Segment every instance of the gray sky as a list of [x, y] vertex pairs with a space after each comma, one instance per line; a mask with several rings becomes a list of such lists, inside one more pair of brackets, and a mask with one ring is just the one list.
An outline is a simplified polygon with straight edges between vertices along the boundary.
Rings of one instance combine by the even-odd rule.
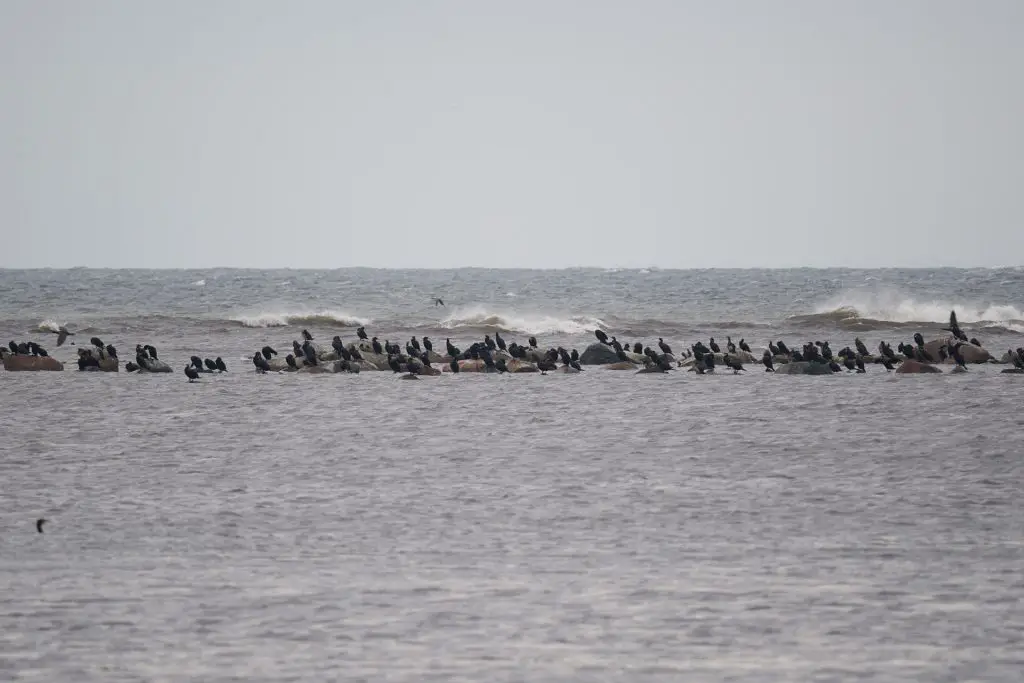
[[673, 267], [1018, 265], [1024, 262], [1024, 115], [1024, 1], [850, 1], [453, 1], [449, 2], [0, 0], [0, 266], [250, 267], [649, 266]]

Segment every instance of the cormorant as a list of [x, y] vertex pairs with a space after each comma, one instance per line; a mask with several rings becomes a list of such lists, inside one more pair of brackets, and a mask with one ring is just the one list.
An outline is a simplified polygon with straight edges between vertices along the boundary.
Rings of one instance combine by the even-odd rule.
[[271, 369], [269, 364], [267, 361], [260, 353], [256, 353], [253, 358], [253, 362], [258, 372], [269, 372]]
[[312, 344], [307, 340], [302, 344], [301, 350], [307, 365], [313, 366], [318, 364], [316, 352]]
[[859, 355], [863, 356], [868, 356], [869, 354], [867, 349], [863, 342], [859, 338], [855, 338], [855, 346]]
[[500, 358], [494, 363], [494, 367], [496, 367], [499, 372], [499, 374], [508, 372], [507, 364], [504, 358]]
[[[432, 352], [433, 346], [431, 340], [425, 335], [422, 339], [422, 344], [426, 351]], [[502, 343], [501, 348], [504, 349], [504, 345]]]
[[534, 336], [530, 336], [528, 340], [529, 345], [533, 348], [537, 348], [538, 344], [536, 339]]
[[360, 326], [357, 330], [357, 335], [360, 340], [367, 340], [368, 338], [367, 334], [364, 327]]
[[762, 357], [762, 362], [766, 368], [766, 372], [774, 372], [774, 367], [773, 356], [769, 350], [765, 350], [765, 351]]
[[112, 345], [108, 344], [105, 348], [107, 355], [111, 358], [117, 359], [117, 352], [116, 348]]
[[221, 372], [227, 372], [226, 364], [219, 355], [215, 360], [215, 365], [217, 369]]
[[642, 354], [643, 352], [643, 346], [641, 342], [636, 342], [633, 346], [633, 352], [637, 354]]
[[185, 365], [184, 372], [188, 378], [188, 380], [190, 383], [196, 380], [199, 376], [199, 372], [196, 368], [191, 365]]
[[594, 333], [599, 342], [606, 345], [610, 345], [607, 335], [603, 330], [597, 329]]
[[570, 356], [571, 360], [578, 362], [579, 360], [579, 354], [578, 352], [575, 348], [571, 350]]
[[501, 350], [507, 350], [506, 342], [500, 335], [499, 331], [496, 331], [494, 338], [498, 348]]
[[779, 340], [777, 344], [777, 349], [781, 354], [785, 355], [789, 355], [790, 351], [786, 345], [782, 340]]
[[311, 334], [307, 329], [303, 329], [302, 331], [302, 335], [305, 341], [309, 341], [313, 340], [313, 336]]
[[733, 370], [735, 375], [739, 372], [745, 370], [740, 360], [729, 354], [726, 354], [723, 359], [725, 365]]
[[90, 342], [94, 347], [103, 348], [105, 346], [103, 342], [100, 338], [96, 337], [91, 337]]
[[658, 344], [663, 353], [668, 354], [672, 354], [671, 348], [668, 344], [664, 342], [663, 338], [659, 337], [659, 342]]
[[295, 358], [293, 354], [289, 354], [285, 356], [286, 363], [289, 367], [297, 370], [298, 366]]
[[731, 340], [731, 336], [727, 336], [727, 349], [730, 354], [734, 354], [736, 351], [736, 346]]
[[459, 349], [451, 343], [450, 338], [446, 338], [446, 348], [448, 355], [454, 358], [459, 355]]
[[277, 351], [268, 345], [263, 347], [261, 351], [262, 355], [266, 360], [270, 360], [274, 356], [278, 355]]
[[965, 343], [959, 340], [955, 345], [949, 345], [949, 351], [950, 355], [954, 360], [957, 365], [966, 369], [966, 365], [965, 360], [959, 348]]
[[949, 326], [941, 329], [949, 332], [957, 339], [961, 341], [968, 341], [967, 337], [960, 327], [954, 309], [950, 313]]
[[68, 331], [65, 326], [59, 326], [58, 330], [53, 333], [58, 334], [57, 343], [58, 347], [62, 346], [68, 336], [72, 336], [75, 334]]
[[780, 350], [774, 343], [770, 341], [768, 345], [768, 350], [772, 356], [780, 355]]
[[414, 335], [412, 336], [410, 341], [411, 345], [418, 355], [422, 350], [419, 342]]
[[371, 343], [374, 353], [381, 355], [383, 354], [384, 350], [377, 337], [373, 337]]
[[866, 370], [863, 358], [861, 356], [857, 356], [855, 360], [857, 370], [855, 371], [858, 373], [866, 373]]
[[212, 359], [206, 358], [203, 362], [205, 366], [210, 372], [214, 372], [218, 370], [216, 363]]
[[972, 337], [969, 341], [969, 343], [975, 346], [981, 347], [982, 346], [980, 342], [980, 341], [975, 338]]
[[433, 300], [436, 308], [436, 306], [444, 306], [446, 306], [445, 305], [442, 299], [440, 298], [435, 297]]
[[720, 347], [715, 341], [713, 337], [709, 341], [709, 347], [713, 353], [720, 353], [721, 351]]
[[460, 367], [457, 359], [453, 357], [449, 362], [449, 366], [453, 374], [454, 373], [460, 373]]
[[158, 360], [157, 351], [155, 347], [151, 345], [144, 345], [143, 348], [147, 353], [149, 357], [154, 360]]
[[400, 362], [396, 356], [388, 356], [388, 364], [395, 374], [401, 372]]

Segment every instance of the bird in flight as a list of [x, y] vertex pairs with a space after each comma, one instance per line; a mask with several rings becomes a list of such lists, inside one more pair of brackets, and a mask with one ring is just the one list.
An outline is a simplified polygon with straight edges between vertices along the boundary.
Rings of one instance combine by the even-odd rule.
[[433, 300], [435, 304], [435, 308], [437, 306], [445, 306], [445, 305], [442, 299], [440, 298], [435, 297]]

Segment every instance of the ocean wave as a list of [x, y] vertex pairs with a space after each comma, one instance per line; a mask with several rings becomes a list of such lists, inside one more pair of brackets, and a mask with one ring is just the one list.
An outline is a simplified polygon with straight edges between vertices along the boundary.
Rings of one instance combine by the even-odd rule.
[[845, 292], [818, 305], [813, 313], [792, 316], [786, 321], [795, 324], [820, 325], [833, 325], [846, 329], [875, 329], [883, 327], [905, 327], [913, 325], [943, 325], [948, 323], [950, 311], [955, 311], [959, 322], [963, 325], [976, 325], [985, 327], [1014, 325], [1019, 326], [1024, 322], [1024, 312], [1012, 305], [989, 303], [970, 303], [959, 301], [934, 299], [929, 301], [907, 297], [898, 292], [869, 292], [855, 290]]
[[257, 328], [285, 327], [295, 325], [301, 325], [310, 326], [317, 325], [333, 327], [358, 327], [371, 323], [370, 319], [355, 316], [346, 312], [326, 310], [317, 312], [260, 312], [249, 315], [233, 315], [230, 320], [244, 327]]
[[38, 324], [32, 331], [35, 332], [58, 332], [60, 328], [60, 324], [51, 319], [46, 319]]
[[457, 309], [439, 323], [441, 328], [451, 330], [493, 330], [531, 334], [584, 334], [599, 328], [603, 329], [605, 325], [601, 319], [589, 316], [572, 316], [562, 317], [540, 314], [526, 314], [508, 311], [492, 311], [480, 306]]

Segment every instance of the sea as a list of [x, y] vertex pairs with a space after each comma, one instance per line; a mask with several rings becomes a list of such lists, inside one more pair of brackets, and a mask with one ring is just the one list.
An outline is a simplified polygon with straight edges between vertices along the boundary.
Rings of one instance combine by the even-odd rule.
[[[642, 374], [588, 366], [580, 374], [458, 374], [405, 383], [392, 373], [256, 375], [250, 358], [265, 343], [288, 350], [305, 328], [319, 341], [355, 339], [355, 328], [402, 345], [413, 335], [465, 347], [489, 334], [583, 351], [599, 328], [625, 342], [668, 343], [678, 352], [699, 340], [746, 341], [758, 357], [769, 341], [828, 341], [835, 351], [859, 338], [868, 346], [940, 336], [952, 309], [964, 330], [997, 356], [1024, 344], [1024, 269], [662, 270], [653, 268], [544, 270], [0, 270], [0, 341], [36, 341], [68, 365], [63, 373], [0, 372], [0, 681], [122, 681], [1020, 681], [1024, 661], [1024, 375], [1003, 374], [1001, 365], [976, 365], [963, 374], [898, 375], [871, 364], [865, 374], [775, 375], [752, 363], [742, 372]], [[135, 344], [152, 344], [173, 374], [80, 373], [71, 359], [94, 335], [132, 357]], [[190, 356], [223, 357], [230, 371], [189, 383], [182, 371]], [[58, 349], [54, 332], [62, 324], [76, 334]]]

